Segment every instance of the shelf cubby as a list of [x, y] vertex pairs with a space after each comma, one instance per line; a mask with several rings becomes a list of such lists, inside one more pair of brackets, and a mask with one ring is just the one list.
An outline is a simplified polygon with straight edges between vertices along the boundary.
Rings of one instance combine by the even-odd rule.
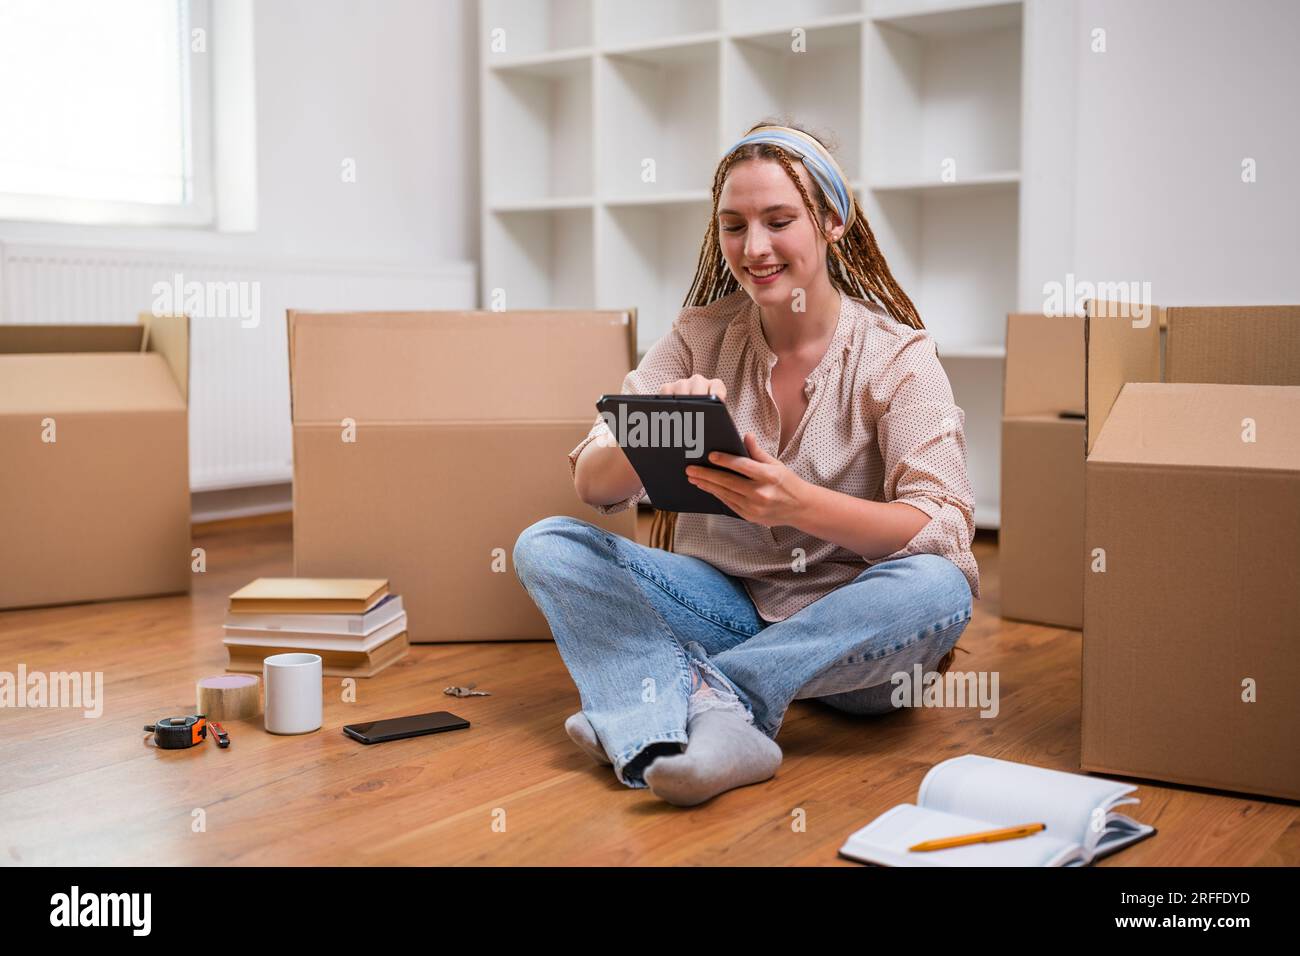
[[484, 199], [489, 208], [511, 202], [527, 202], [590, 197], [594, 193], [592, 77], [593, 61], [589, 55], [498, 67], [486, 71], [484, 95], [487, 113], [494, 118], [484, 129]]
[[569, 308], [580, 309], [595, 307], [593, 259], [593, 210], [589, 207], [532, 211], [493, 212], [486, 219], [484, 241], [495, 251], [491, 261], [484, 263], [481, 293], [484, 308], [495, 306], [494, 289], [504, 291], [504, 307], [508, 309]]
[[890, 21], [873, 20], [865, 32], [864, 55], [869, 64], [866, 74], [866, 110], [877, 134], [868, 137], [867, 182], [942, 183], [949, 172], [957, 183], [992, 175], [1004, 176], [1020, 169], [1020, 112], [1021, 26], [1018, 15], [1004, 24], [1000, 6], [976, 8], [977, 12], [997, 25], [976, 32], [938, 31], [913, 32], [916, 21], [944, 20], [937, 15]]
[[968, 473], [975, 492], [974, 522], [978, 528], [998, 528], [1000, 523], [1000, 448], [1004, 357], [995, 353], [971, 353], [961, 350], [947, 351], [940, 349], [940, 359], [950, 383], [956, 403], [962, 408], [965, 418], [964, 431], [968, 452]]
[[1018, 268], [1018, 189], [1005, 188], [951, 193], [943, 190], [886, 192], [869, 191], [862, 199], [865, 212], [893, 274], [914, 302], [924, 324], [932, 332], [941, 352], [947, 349], [978, 349], [1002, 344], [1006, 314], [1015, 308]]
[[[635, 198], [670, 192], [708, 189], [718, 156], [719, 45], [716, 40], [606, 55], [598, 65], [601, 72], [600, 129], [620, 133], [598, 137], [600, 195], [606, 198]], [[647, 159], [653, 161], [654, 180], [646, 182], [643, 173]]]

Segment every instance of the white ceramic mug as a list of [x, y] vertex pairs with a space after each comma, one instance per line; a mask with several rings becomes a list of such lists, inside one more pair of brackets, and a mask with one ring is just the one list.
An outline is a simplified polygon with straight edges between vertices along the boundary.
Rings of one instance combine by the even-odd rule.
[[264, 658], [265, 730], [275, 734], [302, 734], [318, 730], [322, 725], [322, 659], [318, 654], [304, 653], [283, 653]]

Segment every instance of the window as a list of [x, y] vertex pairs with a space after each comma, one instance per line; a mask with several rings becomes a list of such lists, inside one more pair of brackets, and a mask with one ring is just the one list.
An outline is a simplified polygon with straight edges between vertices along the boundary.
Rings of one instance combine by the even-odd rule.
[[208, 225], [212, 222], [208, 0], [136, 0], [106, 3], [101, 0], [0, 0], [0, 219], [29, 219], [70, 222]]

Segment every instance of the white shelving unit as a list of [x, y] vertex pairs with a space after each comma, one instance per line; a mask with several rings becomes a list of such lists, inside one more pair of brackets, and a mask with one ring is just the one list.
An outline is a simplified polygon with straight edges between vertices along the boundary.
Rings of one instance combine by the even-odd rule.
[[711, 209], [710, 180], [721, 151], [763, 118], [788, 116], [820, 133], [827, 133], [892, 269], [932, 332], [965, 417], [979, 526], [998, 526], [1001, 393], [1005, 315], [1019, 309], [1022, 213], [1022, 102], [1026, 8], [1038, 0], [605, 0], [482, 0], [480, 8], [483, 186], [481, 301], [511, 308], [637, 308], [640, 353], [668, 330], [688, 290]]

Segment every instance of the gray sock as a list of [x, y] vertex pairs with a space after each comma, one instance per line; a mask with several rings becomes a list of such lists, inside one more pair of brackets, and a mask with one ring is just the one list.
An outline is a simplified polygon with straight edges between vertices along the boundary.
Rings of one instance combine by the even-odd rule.
[[657, 796], [677, 806], [694, 806], [730, 789], [764, 781], [773, 776], [782, 760], [782, 753], [778, 745], [747, 721], [744, 714], [726, 708], [701, 711], [688, 721], [688, 743], [683, 754], [662, 756], [655, 759], [644, 772], [644, 780]]
[[598, 763], [605, 765], [612, 766], [612, 762], [604, 750], [592, 726], [581, 710], [568, 718], [565, 723], [565, 729], [570, 739], [589, 755]]

